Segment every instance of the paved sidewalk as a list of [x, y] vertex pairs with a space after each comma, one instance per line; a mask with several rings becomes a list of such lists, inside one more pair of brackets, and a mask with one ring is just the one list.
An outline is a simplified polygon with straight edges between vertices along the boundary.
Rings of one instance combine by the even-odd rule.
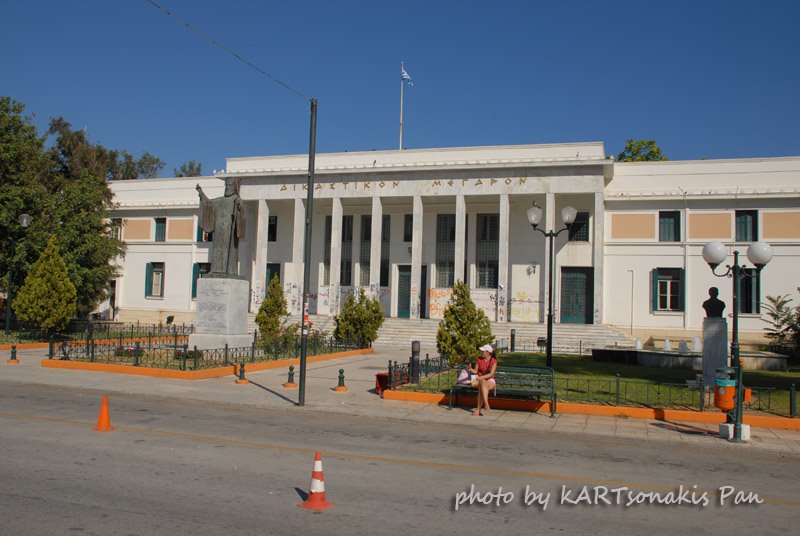
[[[309, 364], [306, 379], [305, 408], [296, 406], [298, 391], [281, 387], [287, 379], [288, 367], [248, 374], [249, 385], [236, 385], [234, 376], [204, 380], [165, 379], [131, 375], [42, 368], [39, 363], [48, 355], [44, 349], [18, 351], [19, 365], [6, 364], [11, 352], [7, 350], [0, 351], [0, 381], [61, 386], [67, 388], [95, 389], [100, 393], [126, 393], [230, 404], [238, 404], [267, 408], [271, 411], [314, 411], [352, 415], [373, 419], [382, 419], [534, 432], [554, 432], [575, 435], [576, 440], [585, 441], [600, 437], [642, 442], [644, 448], [649, 441], [675, 442], [677, 448], [684, 446], [727, 449], [743, 449], [749, 452], [773, 453], [800, 456], [800, 432], [753, 428], [751, 441], [744, 444], [734, 444], [717, 437], [717, 424], [678, 423], [639, 419], [559, 414], [551, 419], [548, 414], [493, 409], [481, 417], [473, 417], [468, 408], [448, 409], [442, 406], [382, 399], [374, 393], [375, 373], [385, 371], [389, 360], [407, 363], [411, 349], [377, 346], [374, 354]], [[344, 369], [349, 392], [339, 393], [332, 391], [338, 382], [338, 369]], [[435, 354], [434, 349], [422, 348], [422, 358], [428, 352]], [[295, 382], [300, 380], [296, 369]]]

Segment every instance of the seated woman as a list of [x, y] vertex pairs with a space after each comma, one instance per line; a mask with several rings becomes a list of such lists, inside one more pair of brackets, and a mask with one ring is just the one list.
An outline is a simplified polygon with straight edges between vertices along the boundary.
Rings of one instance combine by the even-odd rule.
[[475, 375], [471, 384], [474, 388], [478, 389], [477, 407], [472, 413], [473, 416], [481, 416], [481, 408], [485, 407], [486, 410], [490, 410], [488, 399], [489, 390], [495, 388], [496, 382], [494, 377], [497, 365], [497, 361], [493, 354], [493, 349], [491, 345], [487, 344], [479, 348], [481, 355], [478, 359], [475, 368], [470, 365], [468, 369], [470, 373]]

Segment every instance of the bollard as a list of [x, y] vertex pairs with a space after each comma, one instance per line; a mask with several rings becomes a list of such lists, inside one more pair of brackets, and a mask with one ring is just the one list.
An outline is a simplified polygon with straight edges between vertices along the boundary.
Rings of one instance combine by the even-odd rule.
[[238, 379], [236, 380], [236, 384], [243, 385], [250, 383], [245, 377], [245, 360], [243, 357], [239, 365], [238, 374]]
[[19, 364], [19, 362], [17, 358], [17, 354], [16, 345], [12, 345], [11, 350], [10, 359], [6, 361], [9, 364]]
[[513, 352], [515, 351], [515, 347], [516, 331], [515, 329], [511, 329], [510, 340], [510, 351]]
[[797, 414], [797, 393], [795, 384], [791, 384], [790, 389], [790, 418], [796, 418]]
[[338, 384], [334, 389], [335, 392], [347, 392], [349, 387], [345, 386], [344, 380], [345, 382], [344, 373], [344, 369], [339, 369]]
[[289, 369], [287, 382], [283, 384], [283, 388], [296, 389], [297, 385], [294, 381], [294, 366], [290, 364]]
[[420, 375], [420, 340], [414, 340], [411, 344], [411, 356], [409, 364], [409, 368], [410, 380], [411, 383], [419, 383]]

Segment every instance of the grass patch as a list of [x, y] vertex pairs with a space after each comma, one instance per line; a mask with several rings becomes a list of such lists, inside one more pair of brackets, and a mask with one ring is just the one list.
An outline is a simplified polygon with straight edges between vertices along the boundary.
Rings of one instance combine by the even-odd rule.
[[[557, 354], [553, 356], [558, 400], [563, 401], [587, 402], [614, 405], [617, 401], [617, 373], [620, 379], [620, 405], [659, 407], [698, 408], [700, 403], [700, 390], [686, 389], [686, 380], [694, 380], [699, 372], [686, 369], [675, 369], [593, 361], [591, 357]], [[788, 371], [744, 371], [744, 384], [754, 389], [753, 400], [748, 410], [758, 410], [777, 415], [789, 415], [789, 387], [793, 383], [800, 388], [800, 364], [790, 363]], [[427, 392], [442, 392], [447, 390], [456, 382], [456, 371], [448, 371], [425, 378], [419, 385], [404, 385], [398, 389]], [[512, 366], [546, 366], [546, 358], [543, 353], [503, 353], [498, 358], [498, 364]], [[706, 404], [707, 411], [717, 411], [708, 398]]]

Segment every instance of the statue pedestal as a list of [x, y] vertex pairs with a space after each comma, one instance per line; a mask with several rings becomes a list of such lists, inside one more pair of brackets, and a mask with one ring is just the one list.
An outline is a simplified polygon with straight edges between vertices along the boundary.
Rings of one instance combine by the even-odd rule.
[[725, 318], [717, 317], [706, 317], [703, 322], [703, 385], [713, 387], [717, 368], [727, 367], [729, 364], [728, 354], [727, 321]]
[[252, 335], [247, 333], [247, 306], [249, 302], [249, 284], [247, 280], [228, 276], [210, 277], [208, 275], [197, 280], [195, 333], [190, 335], [188, 343], [189, 350], [196, 346], [199, 350], [222, 348], [227, 344], [230, 348], [250, 347], [253, 341]]

